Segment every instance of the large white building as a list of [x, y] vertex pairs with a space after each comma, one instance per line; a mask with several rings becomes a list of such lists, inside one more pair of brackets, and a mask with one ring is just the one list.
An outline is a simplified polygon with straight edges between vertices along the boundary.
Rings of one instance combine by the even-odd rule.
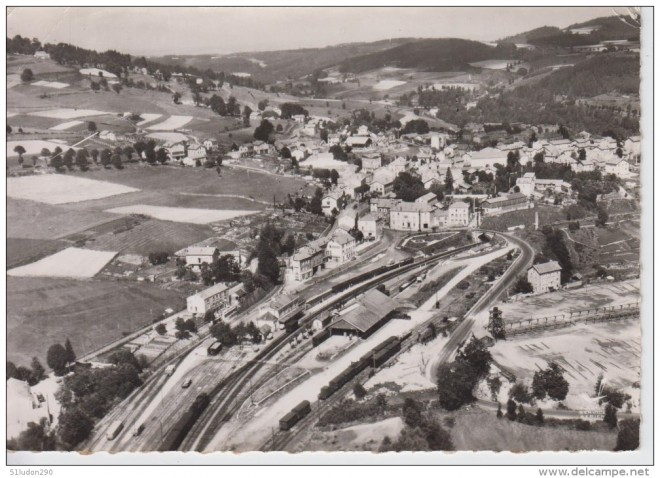
[[403, 202], [393, 207], [390, 211], [390, 227], [395, 230], [408, 231], [425, 231], [429, 230], [433, 227], [431, 215], [433, 207], [427, 204], [421, 203]]
[[535, 183], [536, 179], [535, 177], [535, 173], [531, 172], [527, 172], [521, 177], [516, 179], [516, 186], [519, 186], [520, 192], [526, 196], [532, 196], [535, 189]]
[[221, 282], [199, 292], [187, 298], [187, 310], [189, 313], [205, 315], [209, 311], [212, 311], [225, 308], [229, 306], [229, 296], [228, 292], [229, 288], [227, 283]]
[[467, 226], [470, 221], [470, 207], [468, 203], [462, 201], [458, 201], [451, 204], [448, 209], [448, 220], [447, 225], [451, 227], [454, 226]]
[[527, 275], [528, 280], [532, 286], [535, 294], [540, 294], [559, 289], [561, 285], [561, 266], [555, 261], [551, 261], [541, 264], [537, 264], [530, 268]]
[[330, 240], [327, 244], [325, 253], [326, 255], [327, 265], [330, 267], [335, 267], [351, 261], [355, 256], [356, 241], [354, 237], [343, 229], [337, 229]]

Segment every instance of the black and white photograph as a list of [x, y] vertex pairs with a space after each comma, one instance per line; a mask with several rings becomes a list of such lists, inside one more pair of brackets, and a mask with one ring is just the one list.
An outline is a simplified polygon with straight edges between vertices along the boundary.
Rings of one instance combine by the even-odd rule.
[[526, 457], [570, 456], [598, 451], [608, 464], [652, 447], [653, 329], [652, 302], [653, 82], [653, 8], [601, 6], [494, 7], [310, 6], [260, 6], [19, 6], [6, 8], [6, 444], [8, 464], [52, 464], [57, 456], [120, 465], [127, 459], [177, 457], [178, 465], [225, 455], [249, 464], [248, 456], [340, 464], [351, 456], [395, 460], [397, 456], [432, 457], [436, 466], [466, 456], [493, 458], [505, 465]]

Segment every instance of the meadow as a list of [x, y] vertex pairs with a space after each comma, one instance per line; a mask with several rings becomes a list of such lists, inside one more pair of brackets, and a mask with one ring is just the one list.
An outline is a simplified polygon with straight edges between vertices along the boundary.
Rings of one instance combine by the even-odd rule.
[[178, 310], [185, 308], [185, 298], [180, 292], [161, 289], [151, 284], [93, 280], [81, 280], [54, 278], [29, 278], [7, 277], [7, 335], [12, 338], [7, 344], [8, 359], [27, 366], [32, 356], [37, 356], [45, 366], [46, 352], [50, 345], [70, 339], [78, 356], [88, 353], [114, 340], [121, 338], [123, 334], [149, 324], [168, 307]]
[[55, 277], [78, 278], [90, 278], [94, 276], [116, 255], [116, 251], [104, 251], [84, 249], [70, 247], [34, 262], [9, 270], [6, 275], [18, 277]]

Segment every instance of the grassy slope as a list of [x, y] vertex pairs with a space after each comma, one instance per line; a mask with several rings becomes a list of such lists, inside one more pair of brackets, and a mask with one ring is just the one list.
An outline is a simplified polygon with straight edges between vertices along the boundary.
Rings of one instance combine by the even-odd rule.
[[136, 329], [147, 324], [168, 306], [177, 310], [184, 307], [183, 293], [164, 290], [148, 284], [134, 284], [106, 281], [87, 281], [63, 279], [9, 277], [7, 283], [8, 300], [7, 329], [9, 340], [7, 349], [8, 359], [28, 366], [31, 357], [37, 355], [45, 366], [46, 350], [55, 342], [63, 342], [69, 337], [78, 356], [122, 336], [122, 332]]
[[561, 428], [538, 427], [512, 422], [505, 418], [497, 419], [494, 414], [481, 410], [458, 412], [455, 417], [455, 425], [451, 430], [451, 434], [456, 450], [484, 450], [522, 452], [529, 451], [548, 451], [613, 450], [616, 440], [616, 434], [599, 432], [569, 430]]

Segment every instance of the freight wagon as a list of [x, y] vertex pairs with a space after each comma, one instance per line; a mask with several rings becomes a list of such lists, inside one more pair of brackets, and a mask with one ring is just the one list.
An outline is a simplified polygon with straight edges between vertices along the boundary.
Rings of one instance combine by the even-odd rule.
[[286, 431], [290, 429], [303, 418], [311, 412], [311, 406], [309, 401], [305, 400], [291, 410], [290, 412], [280, 419], [280, 431]]
[[176, 451], [183, 441], [189, 431], [199, 417], [209, 404], [209, 397], [205, 392], [196, 397], [194, 402], [190, 407], [168, 432], [160, 446], [158, 451]]

